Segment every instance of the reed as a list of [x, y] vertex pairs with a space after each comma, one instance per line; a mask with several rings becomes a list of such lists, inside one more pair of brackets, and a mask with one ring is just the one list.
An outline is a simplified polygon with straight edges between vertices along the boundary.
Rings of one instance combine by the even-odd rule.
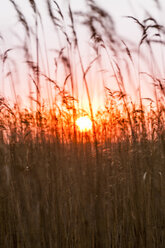
[[[165, 248], [165, 142], [165, 94], [164, 79], [161, 75], [161, 64], [155, 55], [155, 44], [164, 51], [164, 25], [160, 24], [151, 16], [147, 17], [144, 21], [132, 16], [127, 17], [141, 28], [142, 34], [137, 46], [128, 40], [124, 40], [118, 33], [112, 16], [99, 6], [92, 0], [86, 1], [86, 12], [74, 12], [68, 4], [67, 15], [63, 12], [60, 2], [45, 0], [48, 16], [57, 36], [57, 44], [54, 48], [54, 61], [52, 74], [52, 59], [49, 60], [47, 40], [42, 13], [36, 1], [29, 1], [34, 17], [34, 25], [30, 25], [26, 16], [19, 6], [14, 0], [9, 0], [13, 7], [20, 23], [24, 30], [25, 39], [22, 44], [23, 57], [27, 67], [27, 84], [36, 94], [29, 93], [29, 106], [25, 108], [19, 102], [17, 96], [19, 90], [16, 83], [17, 79], [14, 68], [18, 65], [16, 60], [13, 65], [11, 53], [16, 47], [7, 49], [1, 54], [2, 74], [3, 81], [9, 80], [13, 94], [13, 104], [4, 97], [0, 98], [0, 247], [39, 248], [43, 247], [62, 248], [82, 247], [87, 248], [130, 248], [134, 247], [157, 248]], [[105, 101], [103, 106], [95, 113], [93, 109], [91, 86], [95, 87], [91, 79], [97, 70], [101, 75], [101, 86], [105, 93]], [[90, 61], [84, 58], [79, 35], [79, 24], [88, 31]], [[92, 119], [93, 129], [82, 133], [76, 125], [76, 118], [87, 115]], [[80, 104], [80, 94], [84, 86], [89, 108], [84, 110]], [[153, 90], [150, 97], [144, 97], [143, 84], [147, 85], [149, 79]], [[127, 92], [129, 83], [131, 88], [137, 88], [135, 98]], [[47, 96], [46, 100], [42, 86], [46, 84]], [[160, 1], [155, 1], [159, 8]], [[150, 30], [155, 34], [150, 36]], [[44, 37], [43, 44], [40, 37]], [[141, 70], [140, 64], [145, 67]]]

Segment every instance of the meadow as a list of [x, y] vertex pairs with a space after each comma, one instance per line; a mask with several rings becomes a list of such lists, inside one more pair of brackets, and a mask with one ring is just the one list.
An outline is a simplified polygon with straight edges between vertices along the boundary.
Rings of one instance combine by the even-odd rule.
[[[145, 20], [140, 20], [133, 16], [125, 16], [140, 30], [141, 36], [137, 44], [133, 44], [127, 37], [126, 41], [116, 32], [114, 18], [92, 0], [86, 1], [86, 14], [82, 11], [76, 12], [68, 5], [66, 18], [58, 2], [45, 0], [45, 4], [54, 33], [59, 42], [53, 53], [54, 58], [53, 63], [47, 55], [46, 36], [42, 15], [34, 0], [29, 0], [34, 23], [29, 22], [27, 17], [17, 2], [13, 0], [9, 0], [14, 10], [24, 34], [24, 38], [21, 45], [22, 61], [26, 61], [27, 78], [24, 83], [29, 90], [28, 107], [23, 107], [17, 96], [16, 69], [20, 63], [10, 55], [16, 47], [7, 47], [1, 54], [1, 74], [2, 82], [9, 81], [13, 99], [12, 103], [2, 95], [0, 99], [0, 247], [7, 248], [137, 248], [165, 248], [165, 108], [164, 57], [165, 27], [148, 12]], [[95, 112], [92, 95], [95, 85], [91, 78], [99, 70], [99, 81], [104, 93], [104, 105]], [[85, 60], [82, 55], [84, 51], [80, 43], [79, 26], [86, 30], [89, 41], [87, 51], [90, 58]], [[82, 132], [76, 124], [76, 119], [81, 116], [88, 116], [92, 123], [92, 129]], [[82, 108], [79, 97], [83, 87], [86, 96], [87, 108]], [[144, 97], [144, 85], [150, 93], [151, 97]], [[128, 93], [130, 87], [135, 88], [135, 95]], [[155, 1], [159, 12], [159, 1]], [[161, 56], [157, 55], [157, 50], [161, 51]], [[1, 42], [5, 43], [2, 33]]]

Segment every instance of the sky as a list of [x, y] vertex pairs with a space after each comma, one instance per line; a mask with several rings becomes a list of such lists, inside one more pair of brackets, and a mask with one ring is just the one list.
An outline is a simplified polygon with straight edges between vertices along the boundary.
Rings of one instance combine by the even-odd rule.
[[[163, 23], [163, 10], [165, 10], [165, 1], [160, 0], [161, 8], [159, 12], [155, 0], [139, 0], [135, 1], [129, 0], [97, 0], [96, 2], [104, 9], [111, 14], [115, 22], [117, 32], [124, 38], [131, 40], [136, 43], [141, 38], [141, 32], [133, 21], [124, 16], [133, 16], [139, 19], [139, 20], [143, 20], [147, 17], [148, 13], [151, 13], [153, 17], [161, 23]], [[5, 50], [16, 47], [16, 52], [10, 52], [13, 59], [17, 58], [16, 59], [19, 65], [19, 69], [18, 73], [15, 77], [19, 78], [15, 86], [18, 95], [22, 96], [28, 92], [27, 86], [25, 85], [24, 80], [25, 69], [24, 66], [25, 62], [20, 55], [21, 53], [18, 48], [24, 38], [23, 37], [23, 29], [18, 22], [15, 10], [13, 8], [11, 3], [7, 0], [0, 0], [2, 2], [0, 12], [0, 34], [3, 36], [4, 40], [0, 40], [0, 51], [1, 55]], [[55, 47], [55, 41], [53, 37], [54, 30], [50, 22], [47, 17], [46, 6], [45, 1], [38, 0], [37, 3], [42, 14], [44, 18], [43, 20], [44, 22], [47, 41], [47, 46], [49, 51]], [[33, 13], [29, 5], [28, 0], [17, 0], [16, 3], [18, 4], [30, 23], [33, 23]], [[0, 94], [7, 96], [10, 98], [12, 94], [12, 88], [10, 80], [4, 84], [1, 72], [1, 77]], [[71, 0], [70, 3], [73, 11], [80, 11], [85, 10], [85, 5], [83, 0]], [[93, 91], [91, 88], [91, 94], [93, 98], [93, 101], [97, 101], [99, 95], [103, 94], [103, 89], [100, 87], [96, 87]], [[79, 31], [80, 39], [85, 45], [87, 41], [85, 40], [86, 34], [83, 28], [81, 29]], [[58, 2], [65, 13], [66, 6], [69, 0], [61, 0], [56, 2]], [[82, 44], [82, 58], [85, 60], [87, 56], [85, 53], [85, 49]], [[53, 64], [53, 59], [50, 53], [49, 53], [51, 63]], [[35, 53], [35, 48], [33, 47], [31, 48], [34, 49], [33, 53]], [[43, 41], [43, 37], [41, 37], [41, 41]], [[84, 87], [82, 93], [84, 94]], [[96, 100], [94, 96], [94, 95], [96, 94]], [[93, 84], [91, 87], [93, 88]], [[7, 68], [6, 71], [7, 74]]]
[[[124, 18], [123, 17], [128, 15], [132, 15], [142, 19], [146, 17], [145, 16], [144, 9], [149, 12], [153, 14], [155, 17], [160, 19], [164, 17], [162, 12], [162, 16], [160, 16], [160, 11], [159, 13], [156, 9], [156, 4], [154, 0], [138, 0], [134, 1], [130, 0], [97, 0], [96, 2], [101, 6], [107, 11], [112, 14], [115, 19], [116, 19], [116, 23], [119, 29], [121, 24], [125, 28], [125, 24], [129, 25], [129, 22]], [[11, 28], [12, 28], [14, 24], [16, 24], [15, 12], [11, 4], [8, 0], [0, 0], [1, 3], [2, 1], [0, 12], [0, 28], [1, 32], [5, 32]], [[84, 1], [85, 0], [71, 0], [70, 2], [73, 9], [74, 10], [81, 10], [85, 8]], [[30, 15], [31, 13], [28, 2], [28, 0], [15, 0], [15, 2], [22, 6], [22, 10], [23, 9]], [[36, 1], [39, 6], [40, 4], [41, 8], [45, 7], [44, 1]], [[162, 10], [165, 8], [165, 2], [162, 0], [160, 0]], [[131, 31], [134, 29], [129, 29], [131, 25], [127, 28], [121, 29], [124, 31], [124, 35], [128, 30]], [[62, 6], [65, 6], [67, 1], [69, 0], [62, 0], [60, 1]]]

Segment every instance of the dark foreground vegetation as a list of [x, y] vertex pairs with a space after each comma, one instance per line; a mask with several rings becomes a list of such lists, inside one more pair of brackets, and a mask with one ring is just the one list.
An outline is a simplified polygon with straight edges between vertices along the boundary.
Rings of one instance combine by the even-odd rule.
[[[55, 27], [56, 33], [66, 39], [65, 47], [58, 50], [55, 59], [55, 76], [49, 75], [49, 61], [47, 69], [41, 68], [41, 54], [38, 29], [42, 27], [42, 17], [34, 1], [29, 0], [35, 19], [35, 27], [33, 33], [23, 13], [15, 1], [9, 0], [15, 9], [21, 25], [25, 30], [25, 41], [22, 45], [30, 79], [29, 88], [35, 90], [36, 95], [30, 95], [29, 108], [24, 109], [18, 102], [16, 84], [13, 80], [15, 73], [11, 70], [10, 49], [6, 50], [1, 56], [4, 80], [9, 77], [15, 103], [12, 107], [2, 95], [0, 102], [0, 247], [5, 248], [129, 248], [165, 248], [165, 242], [165, 93], [164, 80], [160, 73], [158, 77], [159, 66], [154, 55], [154, 44], [163, 50], [164, 28], [150, 15], [143, 21], [129, 16], [130, 21], [135, 21], [142, 31], [142, 36], [136, 54], [125, 44], [130, 42], [121, 40], [116, 32], [112, 17], [92, 1], [87, 1], [87, 13], [73, 13], [69, 6], [68, 11], [69, 32], [64, 29], [64, 17], [59, 5], [54, 1], [45, 1], [51, 21]], [[101, 73], [103, 87], [105, 91], [105, 106], [94, 115], [89, 87], [90, 81], [88, 76], [92, 71], [93, 63], [97, 63], [97, 68]], [[90, 38], [94, 59], [85, 66], [82, 57], [75, 25], [75, 20], [78, 16], [83, 19], [83, 24], [89, 30]], [[74, 62], [78, 58], [80, 69], [78, 78], [84, 85], [86, 91], [89, 107], [89, 113], [79, 108], [77, 88], [77, 73], [74, 74], [76, 66]], [[81, 133], [76, 125], [76, 118], [87, 114], [92, 119], [93, 127], [91, 131]], [[103, 69], [105, 65], [101, 59], [103, 52], [111, 74], [118, 89], [111, 89], [111, 84], [105, 86]], [[154, 95], [153, 99], [142, 97], [141, 85], [146, 83], [145, 77], [150, 79]], [[145, 45], [145, 51], [149, 56], [150, 66], [146, 66], [146, 60], [144, 66], [146, 72], [140, 70], [136, 65], [137, 60], [145, 60], [143, 52], [139, 49]], [[129, 83], [134, 84], [128, 75], [137, 83], [136, 102], [128, 95], [125, 87]], [[47, 84], [48, 106], [43, 103], [41, 87], [43, 77]], [[60, 63], [64, 67], [65, 77], [62, 84], [57, 83], [57, 68]], [[29, 43], [30, 38], [36, 46], [36, 56], [32, 56]], [[125, 60], [127, 67], [120, 63], [121, 55]], [[148, 36], [151, 29], [153, 36]], [[159, 2], [155, 1], [159, 9]], [[143, 80], [139, 77], [143, 73]]]
[[71, 142], [68, 144], [61, 143], [55, 138], [51, 141], [42, 136], [42, 142], [32, 139], [27, 141], [11, 142], [5, 145], [1, 140], [0, 165], [1, 163], [0, 218], [0, 228], [1, 232], [0, 237], [1, 247], [123, 247], [156, 247], [163, 248], [165, 244], [165, 239], [164, 235], [165, 229], [165, 182], [164, 178], [165, 168], [165, 144], [163, 135], [154, 141], [145, 139], [138, 142], [131, 143], [126, 135], [124, 139], [116, 143], [106, 142], [103, 146], [99, 147], [97, 159], [92, 143], [88, 141], [84, 143], [77, 143]]

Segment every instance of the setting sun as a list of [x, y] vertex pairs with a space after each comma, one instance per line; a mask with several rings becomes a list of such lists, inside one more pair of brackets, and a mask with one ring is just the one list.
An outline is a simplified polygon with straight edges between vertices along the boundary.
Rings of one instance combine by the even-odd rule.
[[90, 117], [84, 116], [79, 118], [76, 120], [76, 123], [78, 127], [81, 132], [89, 131], [92, 127], [92, 123], [90, 119], [88, 118]]

